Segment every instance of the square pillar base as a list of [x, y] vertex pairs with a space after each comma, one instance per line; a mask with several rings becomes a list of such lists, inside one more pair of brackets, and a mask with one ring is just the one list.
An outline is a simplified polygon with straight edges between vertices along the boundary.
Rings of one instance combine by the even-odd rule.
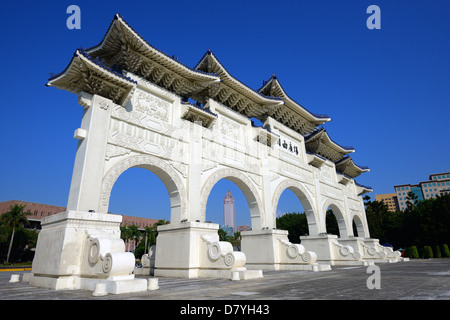
[[300, 236], [301, 244], [308, 250], [314, 251], [317, 255], [317, 263], [327, 263], [333, 265], [368, 265], [373, 264], [363, 259], [363, 254], [349, 245], [339, 243], [337, 235], [324, 234], [320, 234], [315, 236]]
[[[42, 219], [42, 229], [39, 235], [29, 283], [32, 286], [41, 287], [56, 290], [74, 290], [78, 289], [93, 290], [96, 283], [101, 282], [105, 283], [106, 293], [118, 294], [128, 292], [146, 291], [146, 279], [135, 279], [132, 270], [128, 273], [130, 262], [134, 268], [134, 259], [132, 255], [124, 252], [124, 245], [120, 237], [120, 226], [123, 216], [101, 213], [73, 211], [65, 211]], [[108, 261], [111, 272], [104, 270], [104, 259]], [[94, 246], [90, 239], [99, 240]], [[107, 250], [103, 249], [105, 245], [111, 245]], [[108, 260], [108, 255], [112, 260]]]
[[216, 224], [187, 221], [186, 222], [176, 223], [159, 226], [156, 247], [154, 277], [209, 278], [222, 278], [236, 280], [244, 280], [249, 279], [262, 278], [262, 271], [247, 270], [245, 266], [246, 258], [242, 252], [234, 252], [230, 243], [219, 241], [218, 230], [220, 226]]
[[266, 229], [264, 230], [257, 230], [241, 232], [242, 239], [241, 242], [241, 250], [245, 253], [247, 260], [246, 267], [250, 269], [277, 270], [294, 270], [317, 271], [322, 271], [331, 270], [330, 264], [324, 263], [320, 264], [316, 262], [316, 256], [314, 252], [307, 252], [301, 245], [290, 243], [288, 239], [288, 231], [273, 229]]

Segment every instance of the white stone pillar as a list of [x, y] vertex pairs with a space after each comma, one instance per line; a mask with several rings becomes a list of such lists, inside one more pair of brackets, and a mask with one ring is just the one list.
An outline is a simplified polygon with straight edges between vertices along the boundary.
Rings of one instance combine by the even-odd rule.
[[189, 144], [189, 153], [190, 151], [188, 180], [187, 184], [188, 186], [187, 190], [188, 196], [188, 221], [201, 221], [201, 206], [200, 202], [201, 194], [201, 174], [202, 152], [202, 133], [203, 127], [201, 123], [196, 121], [192, 126], [191, 134], [191, 138]]
[[322, 233], [326, 233], [326, 224], [325, 213], [321, 212], [322, 208], [321, 204], [323, 200], [323, 197], [321, 193], [321, 187], [320, 178], [317, 177], [318, 173], [313, 171], [314, 182], [316, 191], [315, 204], [317, 212], [316, 216], [317, 220], [315, 228], [313, 228], [309, 227], [309, 235], [312, 236], [317, 236], [317, 235]]
[[105, 155], [109, 129], [110, 118], [114, 103], [110, 100], [97, 95], [92, 95], [82, 92], [79, 94], [79, 103], [86, 109], [84, 109], [81, 127], [75, 131], [75, 138], [79, 139], [74, 166], [68, 202], [67, 206], [67, 210], [80, 211], [88, 211], [93, 210], [98, 213], [99, 207], [100, 195], [104, 169]]
[[367, 218], [364, 205], [363, 199], [360, 195], [359, 197], [360, 207], [361, 207], [362, 213], [362, 222], [364, 231], [363, 233], [365, 234], [361, 235], [358, 234], [359, 237], [370, 238], [370, 233], [368, 225]]
[[351, 211], [349, 203], [348, 197], [344, 191], [345, 190], [342, 191], [344, 203], [344, 210], [343, 215], [345, 220], [346, 230], [346, 234], [342, 234], [342, 232], [340, 229], [340, 236], [341, 238], [352, 237], [354, 236], [353, 227], [353, 220], [351, 216]]

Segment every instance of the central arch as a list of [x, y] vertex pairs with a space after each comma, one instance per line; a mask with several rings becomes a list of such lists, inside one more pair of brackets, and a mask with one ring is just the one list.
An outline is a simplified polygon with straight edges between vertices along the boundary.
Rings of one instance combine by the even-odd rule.
[[316, 211], [313, 206], [313, 201], [309, 195], [307, 189], [300, 182], [293, 180], [289, 179], [282, 182], [278, 185], [274, 193], [272, 204], [273, 215], [274, 219], [273, 224], [276, 225], [275, 218], [276, 220], [276, 212], [278, 203], [281, 196], [284, 190], [288, 189], [292, 191], [297, 197], [301, 203], [304, 209], [308, 224], [309, 235], [317, 235], [319, 232], [318, 220], [319, 221]]
[[171, 222], [179, 222], [184, 219], [186, 219], [186, 195], [185, 188], [180, 178], [175, 170], [170, 165], [155, 157], [146, 155], [140, 155], [138, 156], [132, 156], [118, 162], [108, 171], [103, 180], [102, 185], [99, 208], [99, 212], [104, 213], [108, 213], [109, 201], [112, 189], [119, 176], [124, 172], [130, 168], [137, 167], [147, 169], [159, 177], [165, 186], [169, 195], [171, 208], [170, 218]]
[[212, 189], [217, 182], [222, 179], [227, 179], [237, 185], [244, 195], [248, 204], [250, 212], [252, 229], [255, 230], [261, 230], [265, 222], [265, 220], [260, 196], [258, 190], [250, 179], [238, 170], [228, 168], [224, 169], [220, 169], [208, 177], [201, 190], [201, 221], [206, 221], [206, 207], [207, 201]]

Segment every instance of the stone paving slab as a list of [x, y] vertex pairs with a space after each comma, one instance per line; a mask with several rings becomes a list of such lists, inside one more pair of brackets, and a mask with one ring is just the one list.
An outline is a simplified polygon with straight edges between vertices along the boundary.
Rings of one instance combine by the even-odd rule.
[[29, 286], [27, 282], [22, 282], [9, 283], [12, 274], [18, 274], [22, 275], [28, 271], [6, 271], [0, 272], [0, 300], [137, 300], [208, 301], [248, 301], [265, 300], [282, 301], [291, 300], [295, 301], [304, 300], [450, 300], [450, 259], [431, 259], [427, 260], [413, 260], [405, 262], [378, 264], [380, 277], [380, 289], [369, 289], [367, 285], [368, 278], [372, 275], [366, 266], [333, 266], [331, 271], [316, 272], [308, 271], [265, 271], [262, 279], [234, 281], [221, 279], [195, 279], [173, 278], [159, 278], [159, 290], [137, 293], [94, 297], [91, 291], [75, 290], [67, 290], [57, 291]]

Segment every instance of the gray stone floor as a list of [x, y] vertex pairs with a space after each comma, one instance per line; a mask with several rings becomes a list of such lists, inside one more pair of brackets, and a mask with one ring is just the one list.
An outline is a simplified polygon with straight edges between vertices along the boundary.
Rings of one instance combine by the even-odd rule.
[[196, 300], [246, 301], [253, 300], [426, 300], [450, 300], [450, 259], [432, 259], [386, 264], [379, 264], [381, 289], [368, 289], [367, 280], [372, 274], [367, 272], [367, 267], [361, 266], [333, 266], [331, 271], [318, 272], [302, 271], [264, 271], [264, 278], [255, 280], [237, 281], [218, 279], [193, 279], [159, 278], [159, 290], [139, 293], [94, 297], [90, 291], [76, 290], [56, 291], [28, 286], [27, 282], [9, 283], [11, 275], [25, 273], [16, 271], [6, 271], [0, 272], [0, 300], [155, 300], [187, 300], [191, 301]]

